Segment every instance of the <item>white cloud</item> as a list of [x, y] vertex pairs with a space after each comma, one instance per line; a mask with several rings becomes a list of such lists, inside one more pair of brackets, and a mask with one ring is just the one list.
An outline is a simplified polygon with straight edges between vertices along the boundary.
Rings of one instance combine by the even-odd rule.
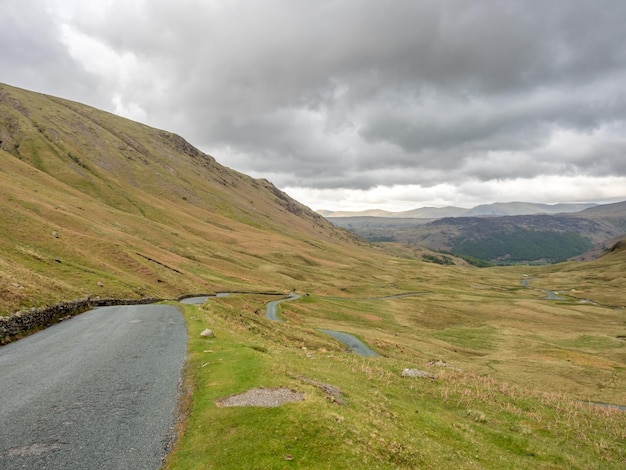
[[484, 182], [476, 180], [468, 181], [457, 186], [443, 183], [430, 187], [414, 185], [379, 186], [369, 190], [341, 189], [314, 189], [298, 187], [290, 187], [284, 188], [288, 193], [315, 210], [323, 209], [357, 211], [376, 208], [391, 211], [401, 211], [430, 206], [435, 207], [455, 206], [469, 208], [480, 204], [494, 202], [515, 202], [520, 201], [550, 204], [564, 202], [615, 202], [624, 200], [624, 189], [626, 185], [626, 177], [601, 177], [579, 176], [566, 177], [554, 175], [528, 179], [522, 178], [495, 180]]

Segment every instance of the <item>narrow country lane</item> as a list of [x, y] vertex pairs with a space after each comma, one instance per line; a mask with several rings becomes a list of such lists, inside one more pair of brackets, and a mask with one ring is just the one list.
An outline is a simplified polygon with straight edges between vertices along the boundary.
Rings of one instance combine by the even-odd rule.
[[186, 352], [187, 336], [184, 319], [176, 307], [161, 305], [143, 305], [98, 308], [67, 320], [21, 340], [0, 348], [0, 469], [159, 469], [172, 438], [179, 387]]
[[[317, 329], [319, 331], [331, 336], [345, 345], [353, 352], [362, 356], [367, 356], [378, 357], [379, 355], [368, 347], [356, 337], [350, 334], [326, 329]], [[283, 320], [278, 317], [278, 305], [283, 302], [299, 299], [301, 296], [297, 294], [293, 293], [287, 298], [270, 302], [267, 304], [265, 317], [270, 320], [282, 322]], [[392, 298], [413, 295], [412, 293], [396, 296], [384, 297], [387, 298]]]
[[293, 293], [288, 297], [280, 300], [274, 301], [269, 302], [266, 307], [266, 313], [265, 318], [275, 321], [284, 321], [278, 317], [278, 310], [277, 308], [280, 303], [287, 301], [299, 299], [301, 296], [297, 294]]

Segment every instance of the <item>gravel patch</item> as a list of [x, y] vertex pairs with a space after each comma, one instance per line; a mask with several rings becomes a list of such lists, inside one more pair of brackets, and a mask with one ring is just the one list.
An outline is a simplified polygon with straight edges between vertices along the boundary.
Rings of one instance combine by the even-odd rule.
[[304, 393], [295, 391], [284, 387], [275, 389], [259, 388], [253, 389], [241, 394], [235, 395], [221, 399], [216, 402], [217, 406], [224, 407], [247, 407], [251, 406], [258, 407], [277, 407], [283, 404], [293, 402], [304, 400]]

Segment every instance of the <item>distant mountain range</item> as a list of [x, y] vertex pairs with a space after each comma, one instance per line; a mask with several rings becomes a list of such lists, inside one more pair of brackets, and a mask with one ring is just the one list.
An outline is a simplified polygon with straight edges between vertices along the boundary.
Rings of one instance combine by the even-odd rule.
[[328, 218], [349, 217], [372, 217], [438, 219], [446, 217], [468, 217], [491, 216], [503, 216], [568, 213], [577, 212], [596, 206], [598, 204], [586, 203], [544, 204], [524, 202], [497, 203], [479, 205], [469, 209], [452, 206], [448, 206], [440, 208], [434, 207], [424, 207], [406, 211], [393, 212], [376, 209], [361, 211], [338, 211], [322, 210], [316, 211], [321, 215]]
[[[370, 242], [395, 242], [449, 252], [498, 264], [539, 263], [551, 263], [579, 256], [592, 249], [599, 253], [626, 234], [626, 202], [598, 205], [574, 212], [584, 205], [566, 204], [552, 206], [526, 203], [491, 204], [468, 210], [462, 215], [428, 219], [416, 217], [374, 217], [370, 216], [328, 217], [335, 225], [348, 229]], [[555, 214], [537, 212], [530, 214], [525, 211], [557, 209], [569, 209], [569, 213], [563, 212]], [[499, 215], [508, 211], [509, 215]]]

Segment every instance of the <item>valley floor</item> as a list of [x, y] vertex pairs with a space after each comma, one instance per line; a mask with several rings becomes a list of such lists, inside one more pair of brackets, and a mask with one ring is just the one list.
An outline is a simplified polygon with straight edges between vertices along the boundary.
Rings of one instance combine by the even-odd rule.
[[[346, 287], [344, 296], [310, 294], [280, 306], [282, 322], [267, 321], [259, 307], [268, 300], [255, 296], [214, 298], [200, 307], [185, 307], [190, 333], [189, 386], [194, 389], [186, 431], [167, 468], [281, 468], [287, 461], [298, 468], [348, 468], [365, 465], [371, 468], [532, 468], [622, 468], [626, 455], [621, 443], [626, 436], [626, 414], [618, 409], [589, 405], [591, 401], [626, 405], [626, 349], [623, 310], [581, 301], [582, 293], [560, 292], [561, 300], [545, 300], [544, 289], [552, 291], [549, 278], [517, 268], [487, 269], [432, 267], [427, 273], [411, 270], [412, 261], [395, 260], [395, 268], [405, 276], [396, 280]], [[219, 408], [218, 403], [225, 397], [256, 389], [289, 389], [304, 394], [304, 400], [269, 409], [253, 407]], [[364, 357], [346, 352], [345, 346], [320, 332], [319, 328], [351, 333], [377, 352], [381, 357]], [[217, 332], [214, 339], [201, 339], [198, 333], [207, 326]], [[420, 377], [402, 377], [408, 367], [425, 372]], [[256, 442], [254, 432], [262, 432], [268, 439]], [[339, 399], [326, 393], [330, 389], [340, 392]], [[236, 464], [227, 457], [234, 453], [239, 457]], [[532, 276], [527, 288], [521, 283]]]

